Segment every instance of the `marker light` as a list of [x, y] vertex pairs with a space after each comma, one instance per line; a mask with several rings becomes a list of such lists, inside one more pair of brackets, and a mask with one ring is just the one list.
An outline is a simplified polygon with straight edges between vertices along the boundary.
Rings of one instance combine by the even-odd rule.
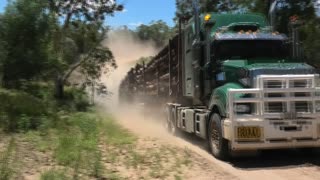
[[204, 19], [206, 22], [210, 20], [211, 19], [211, 15], [210, 14], [206, 14], [208, 15], [205, 15]]

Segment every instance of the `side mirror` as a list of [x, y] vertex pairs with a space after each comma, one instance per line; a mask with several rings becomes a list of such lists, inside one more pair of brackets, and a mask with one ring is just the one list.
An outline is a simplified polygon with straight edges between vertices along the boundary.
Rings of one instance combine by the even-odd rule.
[[216, 75], [216, 79], [218, 82], [222, 82], [226, 81], [226, 79], [225, 72], [221, 72]]

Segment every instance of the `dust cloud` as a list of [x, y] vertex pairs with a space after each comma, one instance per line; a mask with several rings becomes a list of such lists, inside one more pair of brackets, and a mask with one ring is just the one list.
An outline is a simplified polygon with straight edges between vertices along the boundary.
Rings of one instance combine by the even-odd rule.
[[116, 111], [117, 106], [118, 102], [118, 94], [119, 86], [121, 82], [124, 78], [126, 74], [135, 64], [138, 59], [142, 57], [154, 56], [159, 50], [155, 47], [155, 43], [151, 41], [142, 41], [132, 32], [128, 30], [124, 29], [117, 29], [109, 32], [105, 41], [103, 44], [111, 50], [114, 56], [118, 66], [119, 67], [101, 78], [102, 82], [107, 86], [108, 90], [112, 94], [107, 98], [99, 99], [97, 100], [104, 105], [109, 109], [107, 110]]
[[[131, 68], [135, 66], [137, 60], [141, 57], [155, 56], [161, 49], [157, 49], [152, 41], [147, 42], [139, 40], [134, 33], [124, 29], [119, 29], [110, 32], [104, 44], [107, 47], [112, 51], [117, 63], [118, 68], [101, 78], [102, 82], [105, 84], [112, 95], [106, 98], [97, 98], [96, 102], [102, 105], [103, 111], [104, 112], [112, 113], [118, 122], [126, 128], [143, 138], [156, 138], [167, 143], [175, 144], [181, 144], [184, 148], [186, 143], [179, 138], [173, 136], [164, 128], [165, 114], [160, 111], [161, 107], [145, 107], [141, 104], [122, 104], [118, 107], [118, 92], [120, 83]], [[156, 109], [159, 111], [152, 111]]]
[[146, 115], [143, 105], [139, 104], [135, 104], [118, 106], [118, 94], [119, 86], [121, 82], [124, 78], [130, 69], [135, 66], [137, 60], [142, 57], [147, 57], [156, 55], [160, 49], [157, 49], [154, 42], [150, 41], [141, 41], [135, 34], [128, 30], [122, 29], [117, 29], [109, 32], [106, 40], [103, 44], [111, 50], [117, 62], [118, 68], [101, 78], [102, 82], [108, 87], [108, 91], [112, 93], [109, 97], [105, 98], [97, 98], [96, 100], [100, 105], [103, 104], [104, 111], [111, 112], [116, 118], [119, 122], [127, 128], [143, 136], [157, 137], [161, 137], [169, 135], [163, 126], [163, 117], [158, 115], [153, 117], [149, 115], [151, 114]]

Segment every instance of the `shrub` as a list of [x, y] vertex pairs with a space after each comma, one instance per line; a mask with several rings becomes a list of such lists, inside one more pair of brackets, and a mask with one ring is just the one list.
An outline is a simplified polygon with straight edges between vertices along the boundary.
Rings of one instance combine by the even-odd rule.
[[43, 102], [39, 99], [29, 94], [23, 92], [15, 91], [11, 91], [0, 89], [0, 100], [1, 98], [0, 107], [0, 124], [4, 129], [4, 130], [12, 132], [12, 131], [16, 131], [21, 128], [25, 130], [32, 128], [34, 129], [38, 127], [41, 122], [40, 122], [44, 115], [47, 114], [46, 108]]
[[62, 102], [64, 106], [68, 106], [66, 107], [68, 108], [75, 111], [81, 111], [83, 112], [87, 110], [90, 105], [89, 102], [87, 94], [82, 90], [81, 89], [71, 88], [66, 88], [65, 90], [65, 94], [64, 101]]

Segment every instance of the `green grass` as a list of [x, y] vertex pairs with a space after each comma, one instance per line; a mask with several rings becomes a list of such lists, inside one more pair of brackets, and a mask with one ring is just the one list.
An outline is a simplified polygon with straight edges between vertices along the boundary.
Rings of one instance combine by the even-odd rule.
[[174, 176], [175, 180], [182, 180], [182, 177], [178, 176], [180, 175], [176, 175]]
[[41, 178], [39, 179], [44, 180], [71, 180], [71, 178], [67, 177], [65, 173], [66, 172], [64, 172], [57, 170], [52, 169], [50, 170], [45, 172], [41, 174]]
[[99, 134], [99, 130], [98, 125], [101, 120], [102, 119], [93, 113], [77, 113], [67, 118], [65, 124], [60, 127], [59, 132], [58, 144], [56, 149], [54, 155], [56, 159], [59, 164], [73, 168], [74, 172], [74, 178], [77, 178], [78, 174], [81, 173], [89, 174], [95, 177], [100, 177], [103, 173], [103, 169], [101, 163], [101, 153], [98, 148]]
[[129, 157], [126, 159], [125, 160], [125, 165], [128, 167], [132, 167], [136, 169], [140, 166], [144, 164], [145, 164], [146, 161], [148, 157], [147, 158], [147, 154], [144, 154], [140, 153], [135, 150], [133, 149], [135, 148], [130, 148], [128, 152]]
[[192, 166], [191, 155], [191, 153], [189, 149], [185, 148], [184, 151], [184, 155], [182, 160], [182, 164], [186, 166]]
[[33, 145], [38, 151], [43, 152], [49, 152], [54, 150], [57, 145], [58, 141], [58, 133], [56, 129], [47, 129], [47, 132], [44, 134], [40, 132], [42, 131], [29, 131], [23, 134], [22, 135], [26, 142], [32, 143]]
[[124, 146], [131, 145], [135, 143], [137, 139], [134, 135], [127, 130], [125, 129], [115, 122], [115, 120], [111, 117], [106, 117], [101, 125], [102, 129], [102, 132], [105, 138], [107, 144], [117, 146]]
[[[100, 139], [104, 141], [106, 144], [114, 146], [118, 149], [125, 146], [128, 147], [133, 145], [136, 139], [133, 135], [119, 125], [110, 117], [102, 117], [98, 115], [94, 112], [77, 113], [65, 118], [64, 122], [59, 124], [57, 128], [57, 132], [58, 136], [57, 141], [57, 145], [54, 151], [54, 157], [59, 164], [73, 169], [74, 178], [77, 179], [79, 174], [88, 174], [93, 177], [98, 178], [102, 177], [107, 171], [102, 163], [102, 154], [99, 148]], [[118, 152], [114, 151], [110, 151], [107, 158], [112, 162], [116, 162], [117, 158]], [[135, 159], [139, 159], [138, 154]], [[115, 173], [114, 177], [118, 177]]]
[[11, 138], [11, 139], [7, 147], [4, 152], [0, 152], [0, 179], [3, 180], [7, 180], [11, 179], [14, 174], [13, 166], [12, 162], [14, 161], [13, 158], [16, 148], [16, 146], [14, 138]]

